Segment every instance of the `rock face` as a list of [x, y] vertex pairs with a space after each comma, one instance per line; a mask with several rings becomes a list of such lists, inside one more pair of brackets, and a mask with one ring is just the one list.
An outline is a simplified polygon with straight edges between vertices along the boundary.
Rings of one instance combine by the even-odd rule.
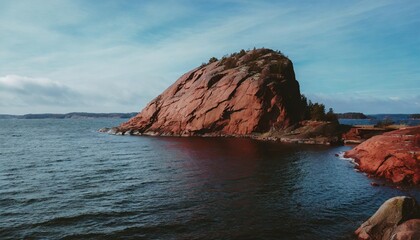
[[348, 131], [343, 134], [342, 133], [342, 138], [345, 144], [359, 144], [374, 136], [382, 134], [386, 132], [392, 131], [391, 129], [379, 128], [375, 127], [361, 126], [363, 127], [357, 126], [352, 126]]
[[420, 219], [416, 219], [420, 216], [420, 209], [415, 199], [408, 197], [401, 196], [399, 197], [395, 197], [388, 200], [376, 211], [376, 213], [360, 226], [355, 232], [359, 239], [367, 240], [368, 239], [376, 240], [403, 239], [420, 239], [415, 237], [419, 235], [420, 226], [419, 223]]
[[118, 127], [120, 132], [134, 132], [147, 135], [165, 135], [182, 136], [205, 135], [217, 136], [226, 135], [248, 135], [255, 132], [266, 132], [273, 128], [282, 129], [298, 122], [301, 116], [300, 95], [299, 85], [295, 78], [292, 61], [280, 53], [269, 49], [257, 49], [233, 54], [229, 57], [203, 65], [181, 76], [176, 82], [148, 104], [138, 115]]
[[359, 164], [358, 168], [362, 171], [381, 177], [387, 178], [395, 183], [420, 184], [420, 126], [417, 126], [389, 132], [371, 138], [357, 146], [353, 149], [345, 153], [345, 157], [353, 158]]
[[112, 128], [102, 128], [98, 130], [98, 132], [105, 133], [113, 134], [117, 134], [118, 130], [119, 129], [114, 127]]
[[420, 239], [420, 219], [412, 219], [403, 223], [396, 228], [393, 235], [393, 240], [411, 240]]
[[253, 138], [261, 140], [269, 140], [282, 142], [287, 143], [309, 144], [332, 145], [336, 145], [341, 144], [341, 140], [340, 136], [344, 130], [346, 132], [347, 127], [334, 122], [306, 120], [305, 120], [289, 128], [278, 130], [271, 131], [263, 134], [258, 135], [254, 135]]

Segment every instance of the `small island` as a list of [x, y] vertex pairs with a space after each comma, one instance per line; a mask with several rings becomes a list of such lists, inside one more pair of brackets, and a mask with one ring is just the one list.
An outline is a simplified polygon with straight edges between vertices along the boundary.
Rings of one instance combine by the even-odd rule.
[[323, 104], [310, 101], [300, 92], [299, 82], [296, 80], [292, 61], [280, 52], [269, 49], [261, 48], [231, 54], [219, 60], [213, 57], [206, 63], [184, 74], [171, 86], [153, 100], [137, 115], [128, 121], [115, 128], [109, 129], [101, 129], [101, 131], [121, 135], [177, 136], [248, 137], [264, 140], [271, 140], [292, 143], [321, 144], [327, 145], [341, 143], [341, 135], [347, 128], [341, 128], [332, 108], [326, 111]]
[[337, 113], [336, 115], [338, 119], [369, 119], [369, 117], [362, 113], [358, 112], [349, 112], [345, 113]]

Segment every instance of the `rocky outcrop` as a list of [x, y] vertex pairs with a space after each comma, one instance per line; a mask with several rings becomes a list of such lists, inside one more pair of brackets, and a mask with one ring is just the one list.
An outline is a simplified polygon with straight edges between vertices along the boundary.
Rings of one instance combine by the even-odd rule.
[[269, 140], [282, 142], [287, 143], [309, 144], [330, 145], [337, 145], [342, 143], [340, 135], [341, 136], [343, 132], [347, 131], [347, 126], [339, 124], [335, 122], [318, 121], [308, 120], [304, 120], [298, 124], [284, 129], [276, 130], [272, 130], [266, 133], [252, 136], [254, 138], [260, 140]]
[[110, 128], [102, 128], [98, 130], [98, 132], [103, 133], [114, 134], [114, 135], [118, 133], [118, 128], [114, 127]]
[[359, 239], [367, 240], [369, 239], [373, 240], [406, 239], [420, 239], [415, 236], [419, 236], [420, 226], [419, 224], [420, 210], [419, 206], [414, 198], [402, 196], [398, 197], [395, 197], [388, 200], [380, 206], [376, 213], [360, 226], [355, 232]]
[[411, 219], [401, 224], [396, 228], [392, 237], [392, 240], [411, 240], [420, 239], [420, 219]]
[[383, 177], [390, 180], [395, 183], [420, 184], [420, 126], [417, 126], [389, 132], [371, 138], [345, 153], [345, 157], [352, 158], [358, 163], [358, 167], [360, 170], [376, 176]]
[[142, 135], [161, 135], [184, 136], [202, 135], [219, 136], [242, 136], [257, 132], [262, 133], [273, 129], [282, 129], [299, 122], [301, 114], [299, 83], [296, 81], [292, 62], [286, 57], [280, 53], [269, 49], [257, 49], [246, 52], [242, 51], [225, 58], [201, 66], [183, 75], [176, 82], [148, 104], [138, 115], [118, 127], [118, 131], [123, 133], [127, 132]]
[[391, 131], [396, 129], [393, 129], [379, 128], [372, 126], [367, 125], [365, 126], [355, 126], [351, 127], [348, 131], [343, 134], [342, 133], [342, 137], [344, 144], [359, 144], [374, 136], [382, 134]]

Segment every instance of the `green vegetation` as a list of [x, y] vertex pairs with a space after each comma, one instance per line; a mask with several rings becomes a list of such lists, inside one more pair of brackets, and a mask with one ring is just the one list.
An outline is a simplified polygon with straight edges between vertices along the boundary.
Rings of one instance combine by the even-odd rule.
[[237, 55], [238, 59], [239, 58], [245, 55], [246, 53], [247, 52], [243, 49], [241, 49], [239, 53]]
[[229, 69], [237, 67], [237, 59], [234, 57], [228, 57], [226, 58], [222, 58], [222, 63], [225, 67], [225, 69]]
[[408, 117], [411, 119], [420, 119], [420, 114], [412, 114]]
[[338, 121], [337, 117], [332, 108], [329, 108], [329, 110], [325, 115], [325, 120], [331, 122], [337, 122], [338, 124]]
[[219, 60], [215, 57], [211, 57], [208, 62], [208, 64], [218, 61]]
[[375, 125], [375, 127], [383, 128], [394, 124], [395, 122], [391, 120], [393, 119], [387, 118], [383, 119], [385, 120], [378, 121]]
[[[270, 49], [262, 48], [258, 49], [254, 47], [252, 50], [248, 49], [248, 50], [241, 49], [239, 52], [235, 52], [229, 55], [223, 56], [220, 60], [220, 65], [224, 65], [225, 69], [229, 69], [234, 68], [238, 66], [238, 62], [241, 58], [241, 63], [251, 64], [251, 71], [255, 71], [261, 69], [253, 63], [264, 55], [270, 53], [277, 53], [273, 56], [273, 60], [280, 60], [286, 57], [281, 51], [274, 51]], [[202, 67], [219, 60], [215, 57], [211, 57], [208, 62], [201, 65]], [[276, 72], [283, 67], [280, 63], [271, 70]]]
[[349, 112], [345, 113], [340, 113], [336, 114], [339, 119], [368, 119], [368, 118], [365, 114], [358, 112]]
[[325, 121], [333, 122], [338, 123], [338, 120], [332, 108], [329, 108], [329, 110], [326, 114], [325, 109], [325, 105], [320, 103], [313, 103], [310, 99], [309, 102], [305, 95], [301, 94], [301, 107], [303, 111], [302, 119], [306, 120]]
[[261, 67], [256, 63], [258, 62], [253, 62], [249, 64], [249, 71], [252, 72], [258, 73], [262, 71], [262, 67]]

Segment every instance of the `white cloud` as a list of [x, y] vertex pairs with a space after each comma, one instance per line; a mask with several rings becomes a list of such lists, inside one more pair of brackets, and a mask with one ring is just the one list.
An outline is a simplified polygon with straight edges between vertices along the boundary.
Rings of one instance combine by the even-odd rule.
[[56, 112], [62, 113], [78, 111], [103, 112], [128, 112], [141, 110], [139, 106], [133, 107], [133, 102], [137, 102], [142, 99], [143, 103], [147, 101], [137, 89], [132, 88], [128, 88], [123, 91], [119, 89], [113, 94], [108, 94], [112, 89], [102, 93], [100, 88], [96, 89], [88, 89], [76, 90], [63, 83], [46, 78], [29, 77], [16, 75], [7, 75], [0, 78], [0, 113], [14, 113], [18, 114], [33, 113]]
[[52, 105], [70, 105], [79, 101], [79, 94], [65, 85], [56, 81], [51, 80], [47, 78], [36, 78], [14, 75], [8, 75], [0, 78], [0, 100], [2, 107], [6, 106], [8, 107], [21, 106]]

